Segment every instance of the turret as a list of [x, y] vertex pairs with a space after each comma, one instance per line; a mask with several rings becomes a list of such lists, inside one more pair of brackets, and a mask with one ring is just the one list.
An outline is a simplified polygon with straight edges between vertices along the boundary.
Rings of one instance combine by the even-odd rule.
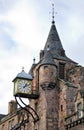
[[57, 67], [52, 56], [52, 54], [51, 54], [49, 49], [48, 49], [45, 54], [43, 58], [39, 67], [39, 82], [40, 86], [44, 89], [51, 89], [55, 87], [57, 78]]

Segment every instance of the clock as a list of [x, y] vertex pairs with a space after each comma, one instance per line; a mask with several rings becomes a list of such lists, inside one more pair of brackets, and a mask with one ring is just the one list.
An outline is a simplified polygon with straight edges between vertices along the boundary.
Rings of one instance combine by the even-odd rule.
[[31, 75], [27, 73], [23, 70], [21, 71], [23, 72], [16, 74], [18, 75], [14, 78], [13, 83], [14, 81], [14, 96], [20, 97], [18, 96], [23, 97], [25, 98], [30, 97], [31, 93], [32, 93], [32, 89], [30, 88], [32, 88], [31, 83], [32, 83], [32, 79], [33, 79]]
[[19, 80], [18, 83], [18, 90], [20, 93], [24, 93], [28, 94], [31, 93], [31, 82], [30, 82], [27, 80]]
[[22, 98], [37, 99], [39, 96], [39, 94], [37, 90], [33, 90], [33, 85], [32, 87], [33, 82], [33, 78], [31, 74], [30, 73], [26, 73], [23, 68], [22, 71], [19, 73], [17, 75], [13, 80], [14, 84], [14, 89], [13, 93], [15, 94], [12, 94], [16, 97]]
[[16, 79], [14, 82], [14, 96], [26, 97], [30, 94], [32, 93], [31, 86], [31, 81], [27, 79]]

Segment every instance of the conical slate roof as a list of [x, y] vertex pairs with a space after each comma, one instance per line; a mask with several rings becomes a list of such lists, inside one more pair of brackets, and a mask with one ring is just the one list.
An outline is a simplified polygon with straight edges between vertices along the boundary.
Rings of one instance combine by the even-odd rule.
[[[63, 49], [61, 42], [59, 38], [58, 33], [54, 24], [52, 24], [49, 34], [47, 40], [46, 44], [44, 48], [45, 51], [49, 46], [50, 49], [56, 49], [57, 53], [59, 50], [59, 49]], [[55, 47], [56, 48], [54, 48], [54, 47]]]
[[44, 52], [48, 49], [46, 48], [50, 48], [50, 51], [53, 57], [53, 58], [63, 60], [71, 61], [74, 62], [66, 56], [65, 51], [66, 50], [64, 50], [59, 37], [56, 27], [53, 21], [52, 24], [48, 37], [44, 48]]
[[47, 64], [55, 65], [56, 67], [56, 63], [55, 63], [51, 53], [50, 50], [47, 50], [45, 53], [40, 65]]

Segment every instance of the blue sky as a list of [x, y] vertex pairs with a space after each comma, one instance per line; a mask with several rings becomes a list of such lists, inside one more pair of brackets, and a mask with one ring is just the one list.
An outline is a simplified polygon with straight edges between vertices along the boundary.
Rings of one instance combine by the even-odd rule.
[[0, 73], [1, 71], [0, 78], [0, 113], [7, 113], [8, 109], [8, 102], [12, 99], [14, 99], [13, 94], [13, 85], [12, 81], [15, 77], [21, 70], [24, 65], [24, 67], [26, 72], [28, 72], [33, 62], [33, 58], [35, 57], [37, 62], [39, 58], [39, 54], [40, 50], [44, 47], [50, 29], [51, 23], [52, 18], [50, 13], [48, 12], [51, 12], [51, 1], [54, 1], [55, 5], [55, 10], [57, 13], [55, 16], [55, 21], [58, 32], [64, 48], [68, 57], [69, 57], [73, 60], [84, 66], [84, 57], [83, 59], [84, 51], [84, 21], [84, 0], [55, 0], [45, 0], [31, 0], [33, 1], [27, 0], [0, 0]]

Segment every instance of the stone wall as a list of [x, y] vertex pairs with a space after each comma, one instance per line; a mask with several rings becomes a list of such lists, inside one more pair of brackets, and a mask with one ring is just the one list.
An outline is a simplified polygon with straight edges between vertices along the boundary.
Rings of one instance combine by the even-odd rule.
[[68, 79], [68, 81], [69, 81], [74, 84], [74, 85], [79, 87], [84, 90], [84, 67], [80, 66], [77, 66], [69, 70], [67, 75]]

